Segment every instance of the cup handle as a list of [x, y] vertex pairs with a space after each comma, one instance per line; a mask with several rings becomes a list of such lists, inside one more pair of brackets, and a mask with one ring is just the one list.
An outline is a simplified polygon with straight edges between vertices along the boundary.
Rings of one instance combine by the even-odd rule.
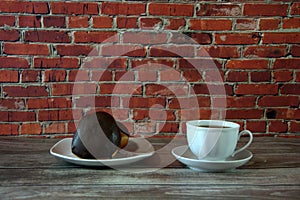
[[238, 137], [238, 141], [240, 139], [241, 135], [246, 134], [247, 134], [251, 137], [250, 138], [247, 144], [245, 145], [241, 148], [237, 150], [231, 155], [232, 157], [236, 155], [234, 154], [236, 154], [244, 150], [251, 144], [253, 140], [253, 136], [252, 132], [251, 132], [248, 130], [244, 130], [240, 132]]

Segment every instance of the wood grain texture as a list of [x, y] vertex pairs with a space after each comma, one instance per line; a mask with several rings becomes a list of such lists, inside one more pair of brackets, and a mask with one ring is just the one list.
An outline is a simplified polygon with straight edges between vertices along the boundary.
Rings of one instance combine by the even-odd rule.
[[[135, 172], [142, 166], [136, 165], [131, 166], [125, 171], [103, 167], [83, 167], [66, 163], [51, 156], [48, 151], [59, 139], [45, 139], [10, 137], [0, 137], [0, 150], [1, 154], [0, 165], [0, 199], [105, 199], [109, 198], [116, 199], [124, 198], [129, 199], [153, 199], [157, 198], [168, 199], [241, 199], [245, 198], [252, 199], [298, 199], [300, 192], [300, 140], [293, 138], [270, 138], [266, 137], [256, 138], [250, 148], [254, 156], [247, 164], [233, 171], [221, 173], [202, 173], [191, 170], [177, 161], [162, 169], [146, 172]], [[160, 149], [168, 143], [170, 139], [162, 138], [149, 138], [156, 149]], [[167, 151], [160, 158], [171, 156]], [[155, 157], [149, 158], [147, 162], [155, 161]]]

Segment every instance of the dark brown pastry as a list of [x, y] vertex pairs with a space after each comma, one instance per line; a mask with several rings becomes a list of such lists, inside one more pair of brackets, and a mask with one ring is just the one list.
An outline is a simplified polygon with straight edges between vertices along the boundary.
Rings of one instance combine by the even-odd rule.
[[112, 158], [114, 154], [120, 149], [125, 147], [127, 145], [129, 137], [128, 131], [126, 129], [124, 125], [120, 127], [120, 123], [117, 123], [113, 117], [109, 113], [103, 112], [94, 112], [96, 113], [89, 114], [81, 118], [78, 125], [77, 129], [72, 141], [72, 152], [76, 155], [81, 158], [88, 159], [105, 159]]

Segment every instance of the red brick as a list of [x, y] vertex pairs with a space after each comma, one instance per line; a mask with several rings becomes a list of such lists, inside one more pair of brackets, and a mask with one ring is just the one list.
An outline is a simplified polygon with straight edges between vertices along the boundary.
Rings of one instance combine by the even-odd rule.
[[250, 72], [251, 81], [254, 82], [270, 82], [271, 80], [271, 72], [269, 71], [257, 71], [253, 72]]
[[98, 69], [98, 70], [103, 69], [101, 70], [114, 69], [125, 69], [127, 65], [126, 64], [126, 59], [122, 58], [96, 58], [98, 57], [85, 61], [83, 64], [83, 68]]
[[94, 49], [93, 46], [89, 45], [78, 45], [74, 44], [76, 45], [57, 45], [56, 48], [58, 54], [62, 56], [79, 56], [81, 55], [86, 56], [90, 54], [93, 50]]
[[19, 126], [18, 124], [14, 124], [8, 123], [10, 124], [0, 124], [0, 135], [18, 135], [19, 133]]
[[102, 2], [101, 8], [101, 12], [102, 14], [113, 15], [141, 15], [145, 13], [146, 11], [146, 4], [140, 3], [129, 3], [111, 2]]
[[196, 82], [203, 81], [203, 79], [201, 75], [198, 70], [195, 70], [192, 69], [188, 70], [184, 70], [182, 73], [184, 81], [185, 80], [189, 82]]
[[53, 83], [52, 86], [52, 95], [55, 96], [73, 95], [86, 94], [95, 94], [97, 85], [93, 83], [80, 83], [76, 84], [70, 83]]
[[216, 33], [215, 36], [215, 40], [216, 44], [257, 44], [259, 41], [260, 37], [258, 33]]
[[0, 26], [6, 26], [4, 25], [10, 26], [14, 26], [15, 24], [15, 16], [5, 15], [0, 15]]
[[47, 45], [45, 44], [32, 44], [14, 43], [4, 43], [4, 53], [11, 55], [49, 55], [49, 49]]
[[44, 86], [29, 86], [25, 87], [17, 86], [3, 86], [3, 92], [8, 95], [6, 96], [13, 97], [31, 97], [44, 96], [48, 96], [48, 92], [46, 87]]
[[43, 133], [46, 134], [61, 134], [61, 133], [65, 134], [66, 132], [66, 123], [62, 122], [50, 122], [52, 123], [48, 124], [44, 127], [43, 128]]
[[75, 104], [76, 102], [76, 107], [82, 107], [84, 108], [89, 106], [102, 107], [115, 107], [119, 108], [120, 106], [120, 101], [119, 97], [111, 96], [88, 96], [86, 97], [81, 97], [77, 99], [76, 98]]
[[41, 109], [58, 108], [71, 108], [72, 106], [72, 102], [70, 98], [64, 97], [60, 97], [56, 98], [29, 98], [27, 102], [27, 105], [28, 109]]
[[117, 27], [120, 28], [135, 28], [139, 27], [137, 26], [137, 22], [138, 18], [136, 17], [131, 17], [121, 16], [117, 16]]
[[41, 17], [39, 16], [23, 15], [21, 16], [19, 16], [19, 26], [22, 27], [27, 27], [40, 28], [41, 26]]
[[7, 111], [0, 111], [0, 121], [3, 122], [8, 122], [9, 120], [9, 112]]
[[132, 120], [144, 120], [148, 119], [155, 120], [172, 121], [176, 119], [176, 117], [173, 111], [169, 110], [164, 110], [158, 109], [160, 110], [150, 109], [134, 109], [132, 114], [133, 116]]
[[247, 121], [246, 124], [246, 129], [254, 133], [265, 133], [266, 131], [266, 122], [264, 121], [260, 121], [254, 120], [256, 121]]
[[279, 46], [250, 46], [246, 47], [243, 54], [244, 54], [244, 57], [264, 57], [271, 58], [280, 57], [284, 57], [287, 53], [287, 46], [281, 45]]
[[180, 29], [185, 27], [186, 21], [185, 23], [185, 19], [181, 18], [169, 18], [171, 19], [166, 19], [167, 23], [166, 21], [165, 29], [170, 30], [180, 30]]
[[91, 80], [94, 81], [112, 81], [113, 79], [113, 74], [111, 70], [104, 70], [106, 71], [98, 70], [89, 70], [91, 75]]
[[26, 31], [25, 33], [24, 40], [28, 42], [48, 42], [59, 43], [70, 42], [70, 37], [66, 31], [57, 31], [45, 30], [41, 30], [37, 31], [36, 30], [32, 31]]
[[236, 89], [235, 93], [241, 95], [259, 95], [274, 94], [278, 94], [278, 85], [272, 84], [238, 84], [236, 88]]
[[299, 133], [300, 131], [300, 122], [298, 121], [290, 121], [290, 132], [295, 133]]
[[257, 119], [261, 119], [263, 115], [264, 111], [263, 110], [255, 109], [234, 109], [230, 110], [227, 110], [226, 113], [226, 119]]
[[135, 81], [135, 75], [134, 71], [115, 71], [115, 74], [114, 81]]
[[200, 47], [197, 53], [197, 56], [204, 57], [225, 58], [235, 58], [239, 57], [239, 51], [238, 47], [224, 46], [203, 46], [201, 47]]
[[159, 133], [178, 133], [179, 131], [179, 126], [180, 128], [179, 122], [166, 122], [164, 123], [159, 123], [158, 125]]
[[263, 43], [266, 44], [274, 44], [289, 43], [293, 44], [296, 43], [300, 43], [300, 33], [294, 32], [274, 32], [266, 32], [263, 37], [262, 40]]
[[172, 69], [168, 69], [164, 70], [160, 70], [160, 81], [168, 81], [166, 82], [173, 81], [179, 81], [181, 80], [181, 76], [180, 71], [179, 71]]
[[290, 10], [290, 14], [293, 15], [300, 15], [300, 2], [293, 2], [293, 3]]
[[194, 10], [194, 5], [190, 4], [179, 4], [161, 3], [150, 3], [149, 6], [149, 14], [152, 15], [172, 16], [193, 16]]
[[62, 82], [66, 80], [66, 71], [64, 70], [46, 70], [44, 74], [44, 82]]
[[283, 23], [282, 25], [283, 29], [299, 29], [300, 27], [300, 18], [284, 18], [282, 23]]
[[158, 81], [158, 72], [155, 70], [148, 69], [146, 70], [139, 70], [138, 73], [138, 80], [141, 81], [150, 81], [155, 82], [153, 81]]
[[287, 16], [288, 6], [288, 4], [247, 4], [247, 2], [244, 6], [243, 11], [243, 15], [248, 16]]
[[4, 82], [11, 83], [15, 82], [15, 83], [19, 81], [19, 75], [18, 71], [14, 70], [0, 70], [0, 83], [6, 83]]
[[48, 6], [46, 2], [30, 2], [18, 1], [20, 0], [15, 1], [3, 0], [4, 1], [0, 1], [0, 8], [1, 12], [16, 13], [28, 13], [43, 14], [47, 14], [49, 11]]
[[24, 70], [21, 75], [21, 78], [23, 83], [28, 82], [36, 82], [40, 81], [40, 76], [41, 72], [38, 70]]
[[278, 58], [280, 59], [276, 59], [273, 66], [274, 69], [300, 69], [300, 58]]
[[280, 19], [278, 18], [262, 18], [260, 19], [259, 28], [261, 30], [275, 30], [279, 29]]
[[188, 85], [180, 83], [175, 84], [171, 84], [146, 84], [145, 89], [145, 94], [148, 96], [174, 96], [178, 97], [183, 96], [187, 96], [188, 92]]
[[36, 121], [36, 115], [34, 111], [9, 111], [8, 114], [8, 121], [11, 122], [23, 122]]
[[21, 129], [20, 133], [23, 135], [24, 134], [41, 134], [42, 128], [40, 124], [38, 123], [25, 123], [21, 125]]
[[[89, 71], [87, 70], [73, 70], [69, 72], [68, 76], [69, 78], [68, 77], [69, 82], [76, 81], [89, 81]], [[65, 76], [65, 73], [61, 73], [64, 74]]]
[[140, 84], [130, 83], [121, 83], [117, 84], [111, 83], [103, 83], [105, 84], [100, 84], [100, 94], [128, 94], [133, 95], [142, 94], [142, 88]]
[[70, 109], [64, 110], [66, 109], [62, 109], [58, 110], [39, 110], [38, 115], [38, 120], [41, 121], [60, 121], [69, 120], [73, 120], [73, 111], [75, 112], [74, 110]]
[[4, 41], [18, 41], [20, 36], [20, 35], [19, 31], [15, 30], [0, 30], [0, 42], [1, 40]]
[[89, 20], [88, 16], [69, 16], [68, 19], [68, 23], [67, 27], [70, 28], [85, 28], [89, 27]]
[[275, 82], [288, 82], [292, 80], [293, 78], [293, 72], [291, 71], [283, 70], [283, 71], [281, 70], [279, 71], [273, 71], [273, 78]]
[[297, 72], [296, 70], [295, 74], [296, 78], [295, 77], [295, 82], [300, 82], [300, 72]]
[[211, 98], [209, 97], [200, 96], [196, 97], [194, 96], [192, 97], [180, 97], [168, 98], [168, 108], [171, 109], [189, 109], [201, 107], [201, 108], [206, 107], [210, 107], [211, 105]]
[[135, 97], [125, 98], [126, 97], [122, 98], [122, 104], [123, 108], [151, 108], [151, 107], [156, 105], [157, 104], [162, 105], [160, 106], [165, 107], [166, 105], [166, 98], [164, 97]]
[[190, 25], [190, 29], [193, 30], [215, 31], [222, 30], [231, 30], [232, 28], [232, 24], [231, 20], [223, 19], [214, 20], [212, 19], [192, 19], [189, 21]]
[[226, 99], [225, 99], [221, 97], [214, 97], [212, 100], [212, 107], [215, 108], [224, 107], [224, 100], [226, 104], [226, 108], [251, 108], [255, 107], [256, 101], [256, 97], [250, 96], [252, 97], [237, 97], [227, 96]]
[[192, 120], [196, 119], [194, 118], [201, 119], [210, 119], [214, 116], [212, 116], [212, 111], [210, 109], [206, 109], [206, 108], [204, 109], [183, 109], [179, 110], [178, 115], [179, 115], [179, 119], [183, 121]]
[[270, 121], [268, 125], [269, 129], [269, 132], [284, 133], [286, 133], [288, 129], [288, 124], [286, 122], [280, 121]]
[[215, 83], [220, 82], [224, 82], [224, 72], [220, 70], [214, 69], [210, 70], [206, 70], [204, 76], [204, 80], [206, 83], [210, 83], [214, 82]]
[[13, 109], [24, 109], [25, 107], [25, 100], [16, 98], [12, 99], [10, 99], [0, 98], [0, 107], [2, 110]]
[[183, 59], [179, 59], [179, 66], [178, 66], [180, 70], [188, 70], [195, 69], [199, 72], [197, 73], [202, 73], [202, 70], [214, 69], [214, 70], [223, 68], [222, 67], [222, 63], [220, 60], [216, 59], [198, 58], [181, 58]]
[[73, 40], [77, 43], [82, 43], [99, 42], [117, 42], [118, 40], [116, 32], [110, 31], [93, 31], [89, 32], [81, 31], [77, 31], [79, 32], [75, 32], [74, 35], [75, 39]]
[[79, 60], [76, 58], [67, 58], [62, 57], [58, 58], [34, 58], [34, 67], [37, 68], [79, 68], [79, 63], [78, 65]]
[[262, 96], [258, 101], [258, 106], [267, 107], [282, 107], [287, 106], [298, 107], [299, 105], [299, 97], [297, 96]]
[[300, 118], [300, 110], [298, 108], [294, 109], [293, 107], [293, 109], [289, 108], [279, 108], [275, 110], [276, 112], [276, 119], [282, 119], [299, 120]]
[[160, 58], [158, 59], [146, 58], [144, 59], [132, 59], [131, 61], [130, 59], [132, 68], [141, 67], [145, 68], [147, 70], [151, 70], [151, 68], [155, 70], [157, 69], [153, 67], [158, 67], [163, 66], [173, 68], [175, 64], [175, 61], [171, 59], [166, 59]]
[[235, 30], [256, 30], [257, 24], [257, 20], [255, 19], [237, 19], [236, 22]]
[[0, 67], [3, 68], [29, 68], [29, 64], [27, 59], [23, 58], [15, 57], [0, 57]]
[[43, 19], [44, 27], [50, 28], [49, 27], [65, 28], [66, 26], [66, 20], [65, 16], [44, 16]]
[[285, 84], [281, 86], [280, 89], [281, 94], [293, 94], [300, 95], [300, 84]]
[[227, 74], [227, 81], [232, 82], [248, 82], [248, 72], [244, 71], [229, 71]]
[[125, 43], [144, 44], [148, 44], [146, 45], [153, 44], [163, 44], [167, 43], [167, 35], [166, 33], [154, 32], [125, 32], [123, 35], [123, 42]]
[[202, 84], [195, 84], [192, 88], [194, 93], [199, 95], [200, 94], [218, 95], [232, 95], [233, 93], [233, 87], [230, 85], [224, 84], [226, 85], [218, 84], [204, 84], [200, 83]]
[[194, 46], [188, 45], [183, 45], [179, 46], [175, 45], [169, 46], [171, 45], [167, 45], [165, 46], [152, 46], [150, 47], [149, 56], [154, 57], [193, 57], [195, 54], [195, 50]]
[[228, 60], [225, 67], [228, 69], [268, 69], [268, 60], [248, 60], [242, 59], [244, 60]]
[[183, 34], [179, 32], [173, 32], [171, 37], [169, 41], [170, 44], [193, 44], [211, 44], [212, 40], [212, 37], [210, 33], [202, 33], [184, 32], [184, 34]]
[[241, 14], [241, 9], [239, 5], [229, 4], [210, 4], [202, 3], [204, 4], [200, 4], [200, 8], [196, 13], [197, 16], [236, 16], [240, 16]]
[[93, 22], [93, 27], [96, 28], [112, 28], [112, 26], [113, 18], [108, 16], [96, 16], [92, 18]]
[[51, 2], [50, 4], [52, 13], [55, 14], [74, 14], [79, 15], [88, 14], [99, 14], [98, 5], [98, 3], [94, 3], [72, 2]]
[[104, 56], [123, 56], [140, 57], [145, 57], [146, 55], [146, 49], [144, 46], [138, 45], [126, 45], [118, 44], [114, 44], [112, 45], [108, 45], [102, 46], [101, 51], [101, 55]]
[[291, 50], [291, 55], [295, 57], [300, 57], [300, 45], [292, 45], [291, 48], [290, 52]]
[[158, 28], [162, 26], [163, 22], [161, 18], [153, 18], [145, 17], [141, 17], [140, 20], [140, 28], [149, 29], [153, 29]]

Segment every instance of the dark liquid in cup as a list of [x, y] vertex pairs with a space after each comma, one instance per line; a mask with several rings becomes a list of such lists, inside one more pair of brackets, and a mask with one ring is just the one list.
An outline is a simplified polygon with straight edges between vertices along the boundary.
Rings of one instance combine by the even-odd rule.
[[232, 128], [228, 126], [223, 126], [209, 125], [198, 125], [198, 127], [207, 128]]

